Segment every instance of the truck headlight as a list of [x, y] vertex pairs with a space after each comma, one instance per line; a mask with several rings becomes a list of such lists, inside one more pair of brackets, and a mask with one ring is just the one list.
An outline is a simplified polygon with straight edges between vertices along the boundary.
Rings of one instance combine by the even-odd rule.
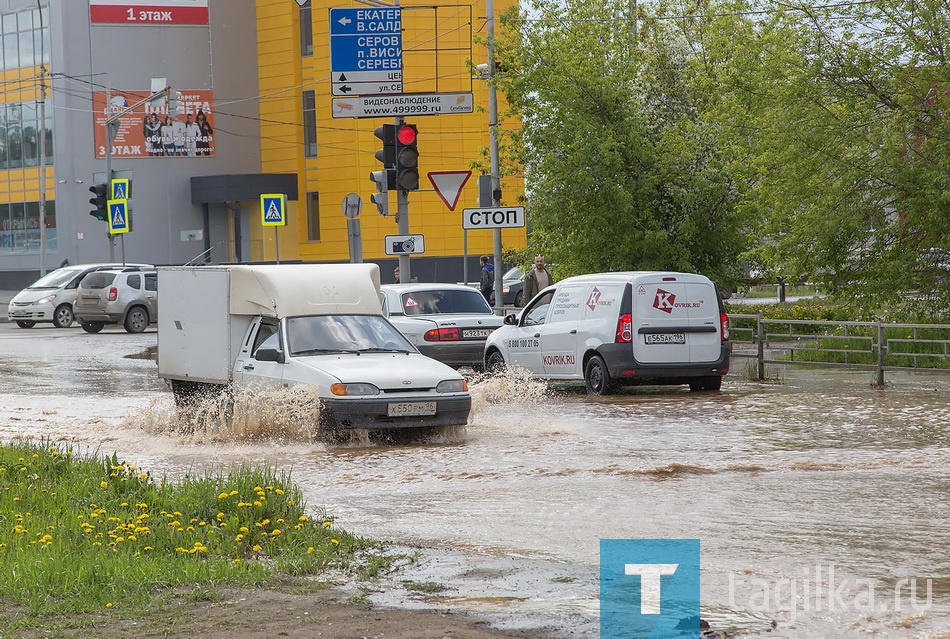
[[375, 385], [367, 383], [338, 383], [331, 385], [330, 390], [333, 395], [342, 396], [363, 396], [378, 395], [380, 391]]
[[467, 383], [463, 378], [458, 380], [444, 380], [437, 385], [436, 390], [439, 393], [455, 393], [468, 391]]

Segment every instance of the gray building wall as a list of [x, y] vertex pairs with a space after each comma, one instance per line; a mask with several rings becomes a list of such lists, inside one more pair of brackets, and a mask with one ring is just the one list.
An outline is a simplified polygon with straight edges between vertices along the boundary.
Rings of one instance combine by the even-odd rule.
[[[95, 157], [92, 94], [97, 90], [149, 91], [152, 78], [166, 77], [168, 85], [184, 93], [193, 90], [214, 91], [214, 157], [168, 157], [112, 158], [112, 170], [132, 178], [133, 231], [115, 239], [114, 258], [157, 264], [181, 264], [194, 258], [210, 244], [215, 261], [230, 259], [227, 243], [229, 215], [225, 204], [209, 204], [210, 227], [206, 231], [202, 205], [191, 204], [190, 178], [194, 176], [259, 173], [260, 157], [255, 0], [210, 0], [210, 26], [91, 25], [88, 2], [73, 0], [39, 0], [49, 11], [51, 39], [49, 92], [46, 107], [53, 117], [54, 161], [46, 174], [54, 175], [58, 249], [47, 249], [46, 270], [52, 270], [67, 258], [72, 264], [110, 260], [110, 245], [106, 224], [90, 216], [89, 187], [105, 177], [106, 161]], [[40, 253], [39, 249], [0, 254], [0, 289], [20, 288], [38, 278]], [[35, 0], [0, 0], [0, 14], [37, 7]]]

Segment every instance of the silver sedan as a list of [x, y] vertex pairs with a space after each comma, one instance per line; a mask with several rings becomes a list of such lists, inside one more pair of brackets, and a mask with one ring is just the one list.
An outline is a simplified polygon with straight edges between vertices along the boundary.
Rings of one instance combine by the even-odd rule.
[[468, 366], [478, 370], [482, 368], [485, 342], [488, 336], [503, 324], [503, 318], [494, 314], [481, 292], [463, 285], [430, 283], [384, 285], [380, 288], [383, 313], [423, 354], [454, 367]]

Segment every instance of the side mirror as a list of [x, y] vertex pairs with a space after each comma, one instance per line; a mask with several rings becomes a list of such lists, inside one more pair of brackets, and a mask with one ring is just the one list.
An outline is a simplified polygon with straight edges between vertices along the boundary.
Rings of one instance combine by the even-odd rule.
[[254, 357], [259, 361], [282, 362], [282, 352], [276, 348], [262, 347], [257, 350]]
[[509, 314], [504, 318], [504, 322], [502, 322], [506, 325], [516, 325], [517, 323], [517, 319], [515, 314]]

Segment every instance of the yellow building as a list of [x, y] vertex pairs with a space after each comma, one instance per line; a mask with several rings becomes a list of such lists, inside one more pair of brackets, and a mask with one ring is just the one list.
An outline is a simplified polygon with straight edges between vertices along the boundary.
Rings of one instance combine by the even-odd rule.
[[[299, 199], [288, 204], [288, 225], [278, 231], [279, 258], [312, 261], [345, 261], [349, 259], [347, 223], [342, 204], [347, 194], [356, 193], [364, 200], [360, 221], [364, 261], [386, 260], [384, 237], [398, 234], [396, 217], [380, 215], [369, 197], [377, 191], [369, 173], [384, 168], [375, 156], [383, 143], [373, 135], [378, 126], [394, 123], [394, 118], [349, 117], [349, 100], [340, 100], [342, 85], [331, 73], [330, 9], [386, 9], [344, 0], [334, 3], [312, 0], [302, 6], [286, 0], [257, 0], [257, 10], [262, 173], [296, 173]], [[439, 6], [413, 1], [401, 3], [402, 94], [472, 94], [473, 112], [435, 115], [405, 115], [405, 121], [418, 127], [420, 189], [409, 193], [409, 233], [425, 235], [425, 254], [413, 256], [413, 275], [425, 280], [449, 281], [460, 279], [466, 242], [470, 276], [477, 277], [477, 256], [493, 251], [493, 231], [484, 229], [462, 232], [462, 208], [478, 206], [477, 175], [489, 171], [488, 83], [472, 77], [471, 65], [488, 62], [486, 48], [475, 43], [476, 36], [485, 37], [485, 3], [472, 4], [449, 0]], [[427, 177], [429, 172], [469, 170], [479, 164], [461, 190], [455, 210], [450, 210]], [[502, 183], [502, 204], [514, 205], [523, 191], [523, 181], [507, 177]], [[525, 228], [503, 229], [502, 240], [505, 249], [525, 246]], [[274, 229], [252, 230], [262, 233], [262, 253], [252, 259], [274, 259]], [[513, 3], [509, 0], [495, 2], [496, 17]], [[396, 213], [396, 193], [389, 192], [390, 213]], [[335, 83], [338, 101], [333, 103]]]

